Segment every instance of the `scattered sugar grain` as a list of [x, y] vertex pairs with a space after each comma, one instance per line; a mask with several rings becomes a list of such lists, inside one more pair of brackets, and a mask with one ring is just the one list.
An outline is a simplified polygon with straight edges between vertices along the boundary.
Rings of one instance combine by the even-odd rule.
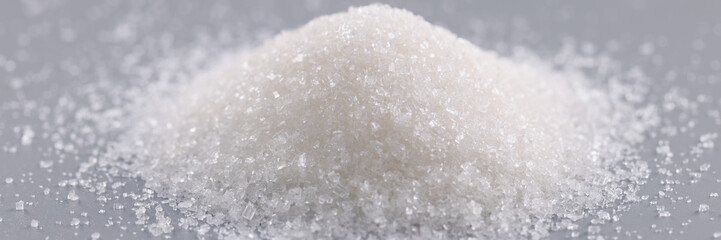
[[121, 210], [124, 209], [124, 205], [120, 203], [114, 203], [113, 205], [113, 209], [117, 210]]
[[709, 211], [710, 208], [708, 204], [700, 204], [698, 208], [698, 212], [700, 213], [704, 213]]
[[67, 199], [71, 201], [77, 201], [79, 200], [79, 196], [76, 194], [75, 190], [70, 190], [67, 196]]
[[39, 163], [39, 166], [42, 168], [51, 168], [53, 166], [54, 162], [52, 161], [45, 161], [41, 160]]
[[27, 146], [31, 145], [33, 140], [35, 136], [35, 132], [33, 130], [30, 126], [25, 126], [25, 129], [24, 127], [22, 135], [21, 140], [21, 145], [23, 146]]
[[80, 222], [81, 221], [77, 218], [72, 218], [70, 222], [70, 226], [77, 227], [79, 226]]

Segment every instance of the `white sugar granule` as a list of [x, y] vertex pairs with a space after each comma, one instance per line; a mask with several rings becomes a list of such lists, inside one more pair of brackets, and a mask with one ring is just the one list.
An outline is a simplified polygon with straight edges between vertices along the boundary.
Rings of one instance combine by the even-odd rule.
[[25, 202], [21, 200], [15, 203], [15, 210], [18, 211], [24, 211], [25, 209]]
[[72, 220], [70, 222], [70, 226], [77, 227], [79, 226], [80, 222], [81, 221], [77, 218], [72, 218]]
[[33, 228], [37, 229], [39, 226], [39, 221], [34, 219], [32, 219], [30, 223], [30, 226]]
[[[220, 236], [258, 235], [263, 238], [389, 238], [396, 237], [455, 238], [464, 237], [495, 238], [544, 237], [551, 230], [565, 228], [558, 220], [576, 221], [584, 216], [584, 210], [603, 207], [618, 201], [637, 201], [635, 181], [647, 175], [646, 164], [635, 160], [631, 146], [643, 140], [643, 133], [657, 122], [653, 107], [639, 110], [624, 100], [637, 98], [621, 87], [597, 88], [579, 72], [556, 70], [549, 64], [533, 59], [511, 60], [482, 49], [406, 11], [375, 4], [316, 19], [296, 30], [282, 33], [256, 50], [232, 55], [212, 69], [177, 88], [172, 96], [148, 96], [127, 125], [131, 127], [108, 154], [120, 165], [144, 178], [146, 186], [176, 202], [178, 208], [189, 216], [218, 227]], [[172, 231], [171, 221], [156, 207], [155, 222], [147, 228], [156, 236]], [[196, 231], [207, 232], [208, 225], [200, 224]]]
[[698, 212], [700, 213], [704, 213], [709, 211], [710, 208], [708, 204], [700, 204], [698, 208]]
[[72, 190], [68, 193], [67, 198], [68, 200], [72, 201], [76, 201], [80, 198], [79, 197], [74, 190]]

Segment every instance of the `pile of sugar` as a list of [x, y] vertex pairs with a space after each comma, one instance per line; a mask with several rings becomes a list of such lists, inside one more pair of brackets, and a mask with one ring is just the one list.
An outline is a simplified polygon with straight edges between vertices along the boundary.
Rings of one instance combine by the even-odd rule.
[[132, 126], [110, 150], [111, 163], [141, 176], [147, 186], [171, 200], [171, 204], [193, 218], [222, 228], [221, 236], [256, 235], [263, 238], [379, 238], [402, 237], [448, 238], [469, 237], [492, 238], [544, 237], [552, 230], [577, 226], [572, 223], [597, 209], [622, 201], [636, 201], [637, 180], [648, 175], [645, 163], [636, 160], [632, 146], [643, 140], [645, 131], [657, 122], [653, 109], [638, 109], [631, 101], [637, 98], [621, 88], [599, 88], [579, 72], [558, 70], [545, 62], [510, 60], [481, 49], [440, 27], [436, 27], [409, 12], [378, 4], [318, 18], [298, 29], [281, 34], [255, 50], [229, 56], [207, 72], [174, 90], [171, 96], [148, 96], [127, 124]]

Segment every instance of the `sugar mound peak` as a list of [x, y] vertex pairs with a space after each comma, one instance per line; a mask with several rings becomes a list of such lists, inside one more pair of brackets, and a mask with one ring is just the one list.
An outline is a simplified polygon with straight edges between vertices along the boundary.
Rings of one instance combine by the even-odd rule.
[[481, 49], [440, 27], [436, 27], [409, 12], [382, 5], [372, 5], [318, 18], [298, 29], [280, 34], [255, 50], [232, 55], [212, 69], [177, 88], [172, 96], [161, 97], [137, 111], [133, 126], [112, 150], [154, 190], [176, 202], [181, 211], [203, 218], [219, 219], [227, 234], [257, 234], [265, 238], [292, 237], [339, 238], [411, 236], [432, 238], [457, 237], [543, 237], [563, 221], [579, 219], [585, 209], [597, 208], [618, 200], [633, 200], [634, 186], [627, 181], [643, 175], [645, 166], [623, 154], [628, 147], [642, 140], [644, 130], [634, 108], [606, 90], [593, 88], [583, 75], [567, 71], [560, 71], [540, 62], [511, 60]]

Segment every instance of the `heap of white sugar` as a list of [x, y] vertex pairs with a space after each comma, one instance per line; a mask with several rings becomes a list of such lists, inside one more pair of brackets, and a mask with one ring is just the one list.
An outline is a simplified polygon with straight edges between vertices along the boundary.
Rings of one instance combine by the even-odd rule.
[[652, 111], [639, 111], [623, 100], [629, 96], [594, 87], [581, 73], [555, 70], [543, 62], [510, 60], [479, 48], [444, 29], [434, 26], [409, 12], [380, 5], [373, 5], [315, 19], [299, 29], [281, 34], [254, 51], [236, 54], [177, 89], [172, 97], [154, 97], [136, 112], [131, 128], [113, 148], [112, 154], [145, 180], [148, 187], [171, 199], [174, 205], [193, 219], [222, 227], [221, 236], [254, 235], [265, 238], [295, 237], [314, 238], [373, 238], [406, 237], [446, 238], [469, 237], [492, 238], [543, 237], [552, 229], [573, 228], [572, 222], [592, 210], [619, 201], [636, 201], [634, 180], [647, 174], [644, 164], [634, 160], [629, 148], [643, 139]]

